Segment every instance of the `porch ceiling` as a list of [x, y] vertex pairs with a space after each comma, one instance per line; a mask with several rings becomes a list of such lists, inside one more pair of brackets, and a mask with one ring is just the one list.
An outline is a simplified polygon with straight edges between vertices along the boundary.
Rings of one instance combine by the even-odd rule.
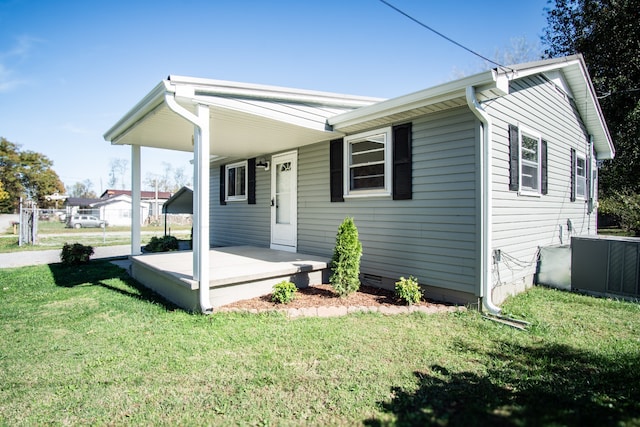
[[[210, 106], [210, 146], [212, 155], [228, 157], [249, 157], [261, 154], [275, 152], [330, 139], [341, 133], [306, 128], [296, 125], [243, 112], [226, 109], [222, 107]], [[155, 111], [140, 122], [114, 144], [134, 145], [183, 151], [193, 152], [193, 125], [169, 109], [166, 104], [161, 104]]]

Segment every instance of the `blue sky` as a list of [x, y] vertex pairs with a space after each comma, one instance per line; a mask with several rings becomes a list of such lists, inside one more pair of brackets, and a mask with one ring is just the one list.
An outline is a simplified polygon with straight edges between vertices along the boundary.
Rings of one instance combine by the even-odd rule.
[[[176, 0], [130, 1], [0, 0], [0, 135], [24, 149], [43, 153], [54, 161], [54, 169], [67, 186], [90, 178], [98, 194], [107, 187], [111, 159], [130, 159], [130, 147], [115, 147], [104, 141], [102, 135], [161, 80], [173, 74], [387, 98], [403, 95], [479, 71], [483, 61], [405, 18], [378, 0], [222, 1]], [[473, 1], [389, 0], [395, 6], [451, 38], [490, 58], [498, 51], [509, 50], [513, 39], [524, 39], [531, 45], [538, 44], [546, 23], [547, 0], [477, 0]], [[163, 161], [184, 168], [191, 176], [190, 154], [143, 149], [143, 180], [147, 173], [163, 174]]]

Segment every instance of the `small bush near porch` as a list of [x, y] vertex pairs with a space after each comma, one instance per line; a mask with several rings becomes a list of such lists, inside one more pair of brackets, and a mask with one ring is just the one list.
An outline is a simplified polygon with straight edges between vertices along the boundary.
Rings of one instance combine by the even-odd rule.
[[640, 425], [640, 304], [599, 299], [537, 287], [508, 301], [504, 310], [533, 324], [527, 333], [484, 319], [474, 311], [451, 314], [386, 316], [368, 313], [335, 318], [305, 318], [290, 320], [281, 315], [217, 314], [207, 317], [176, 310], [146, 292], [116, 266], [94, 260], [87, 265], [70, 268], [60, 264], [0, 270], [0, 326], [0, 425], [123, 425], [451, 425]]

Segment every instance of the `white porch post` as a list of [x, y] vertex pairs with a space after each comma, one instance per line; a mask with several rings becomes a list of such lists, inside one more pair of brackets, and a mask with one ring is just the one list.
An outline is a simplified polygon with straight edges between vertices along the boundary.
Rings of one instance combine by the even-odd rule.
[[194, 125], [194, 188], [193, 211], [194, 215], [193, 234], [193, 279], [198, 282], [200, 308], [203, 313], [210, 313], [214, 310], [210, 302], [209, 289], [209, 210], [209, 181], [210, 135], [209, 106], [196, 104], [196, 114], [192, 113], [177, 102], [175, 96], [193, 103], [193, 92], [183, 88], [180, 95], [169, 92], [165, 93], [165, 101], [170, 109]]
[[211, 312], [212, 308], [209, 298], [210, 266], [209, 259], [209, 242], [210, 236], [209, 215], [209, 204], [210, 172], [209, 168], [210, 146], [209, 111], [209, 106], [198, 105], [196, 113], [199, 119], [199, 125], [194, 125], [194, 215], [194, 247], [193, 262], [194, 280], [199, 281], [200, 302], [202, 313]]
[[139, 255], [141, 252], [141, 172], [141, 149], [139, 145], [132, 145], [131, 159], [132, 165], [132, 190], [131, 237], [131, 255]]

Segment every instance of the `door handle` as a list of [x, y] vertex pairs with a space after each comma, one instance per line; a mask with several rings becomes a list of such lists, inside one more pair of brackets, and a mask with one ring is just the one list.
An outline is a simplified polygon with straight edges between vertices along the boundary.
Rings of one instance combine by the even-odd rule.
[[275, 205], [275, 200], [273, 197], [271, 200], [271, 207], [274, 207]]

